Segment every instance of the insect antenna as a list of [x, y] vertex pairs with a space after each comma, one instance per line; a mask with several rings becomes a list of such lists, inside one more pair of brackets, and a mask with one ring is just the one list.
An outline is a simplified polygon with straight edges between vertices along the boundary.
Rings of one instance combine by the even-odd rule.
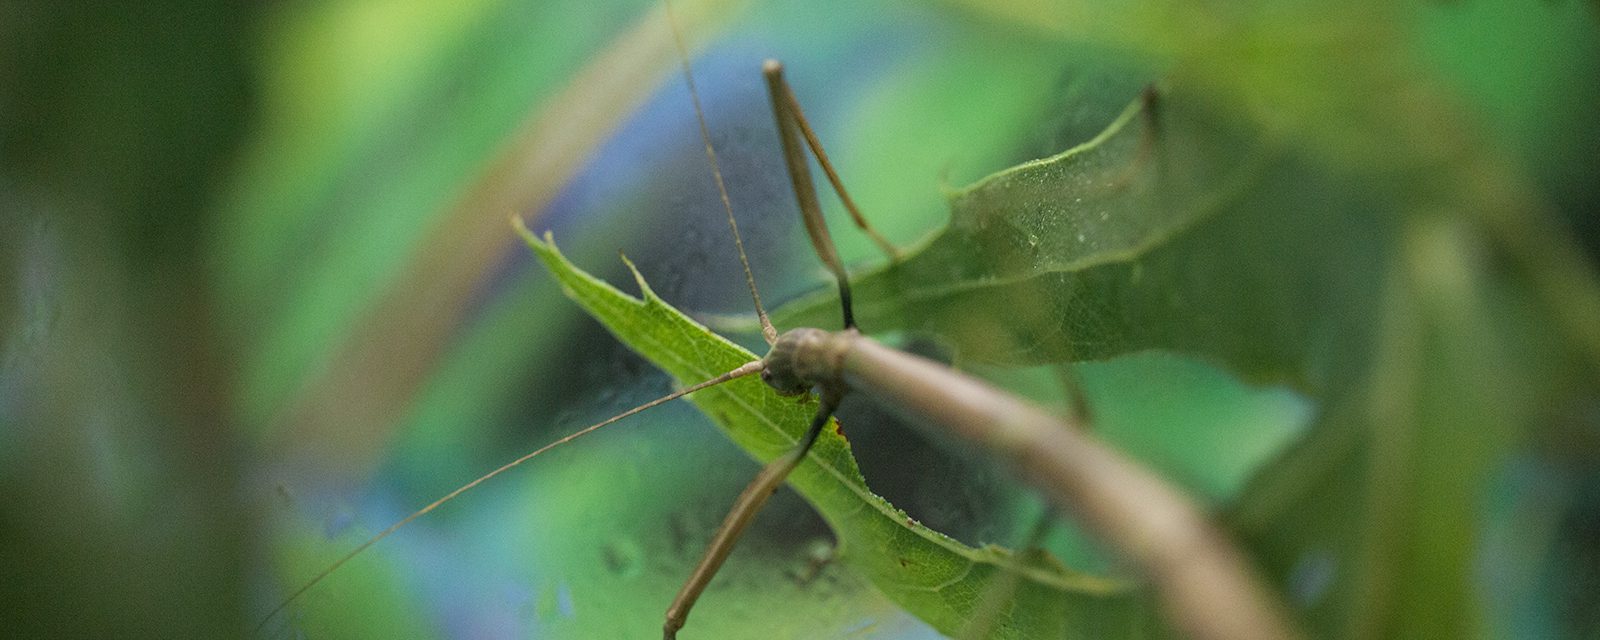
[[710, 379], [666, 395], [569, 434], [505, 464], [461, 486], [372, 536], [318, 573], [298, 588], [264, 616], [254, 629], [258, 634], [270, 621], [301, 596], [351, 560], [404, 526], [487, 481], [548, 451], [627, 417], [703, 389], [759, 372], [763, 363], [757, 360]]
[[739, 258], [761, 327], [763, 337], [770, 346], [776, 342], [778, 334], [771, 322], [761, 301], [733, 211], [715, 150], [711, 140], [703, 109], [694, 80], [685, 43], [669, 0], [662, 0], [677, 50], [682, 73], [691, 97], [700, 135], [708, 162], [732, 233]]

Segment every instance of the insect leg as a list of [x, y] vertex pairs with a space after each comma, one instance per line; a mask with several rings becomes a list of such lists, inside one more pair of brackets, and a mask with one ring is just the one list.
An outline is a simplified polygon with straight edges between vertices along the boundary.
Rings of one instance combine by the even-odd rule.
[[705, 554], [668, 609], [664, 626], [664, 640], [673, 640], [684, 625], [690, 611], [712, 578], [717, 572], [750, 522], [767, 500], [804, 458], [837, 407], [839, 399], [837, 394], [824, 392], [818, 410], [807, 431], [792, 449], [767, 464], [740, 494], [713, 538]]
[[767, 81], [776, 123], [782, 144], [785, 160], [807, 233], [819, 258], [835, 277], [839, 288], [845, 329], [855, 327], [847, 273], [838, 255], [825, 223], [806, 157], [800, 145], [800, 129], [792, 107], [782, 75], [782, 65], [774, 60], [768, 60], [762, 69]]

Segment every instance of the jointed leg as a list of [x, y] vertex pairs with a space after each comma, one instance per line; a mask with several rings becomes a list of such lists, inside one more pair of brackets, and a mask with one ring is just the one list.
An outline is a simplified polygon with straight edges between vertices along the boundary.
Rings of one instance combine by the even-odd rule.
[[769, 79], [770, 100], [776, 105], [782, 103], [792, 121], [798, 128], [857, 227], [867, 234], [892, 260], [899, 260], [900, 251], [878, 233], [865, 218], [848, 193], [824, 150], [818, 137], [810, 126], [801, 106], [792, 89], [782, 77], [781, 66], [774, 61], [768, 61], [765, 71]]
[[768, 499], [789, 474], [804, 458], [838, 405], [838, 399], [834, 394], [826, 393], [821, 398], [821, 404], [807, 431], [792, 449], [766, 465], [736, 499], [735, 503], [714, 536], [707, 551], [668, 609], [664, 626], [664, 640], [673, 640], [684, 625], [691, 609], [729, 554], [746, 527]]
[[764, 67], [776, 123], [792, 185], [808, 235], [819, 258], [835, 277], [840, 293], [845, 328], [855, 327], [851, 304], [848, 276], [825, 224], [807, 161], [800, 146], [798, 126], [790, 108], [790, 101], [784, 98], [786, 85], [782, 77], [782, 65], [773, 60], [768, 60]]

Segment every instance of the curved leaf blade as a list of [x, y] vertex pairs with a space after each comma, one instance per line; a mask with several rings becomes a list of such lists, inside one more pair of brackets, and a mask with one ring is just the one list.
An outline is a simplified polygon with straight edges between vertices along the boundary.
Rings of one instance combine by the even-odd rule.
[[[892, 600], [945, 633], [958, 633], [993, 608], [987, 599], [1003, 593], [1011, 596], [995, 618], [994, 637], [1059, 637], [1065, 635], [1104, 635], [1109, 629], [1128, 634], [1158, 626], [1136, 590], [1124, 582], [1071, 572], [1043, 554], [1018, 557], [999, 547], [972, 548], [921, 525], [868, 489], [836, 421], [821, 437], [806, 460], [790, 477], [789, 483], [818, 510], [839, 538], [839, 558], [864, 575]], [[542, 241], [518, 223], [519, 232], [567, 293], [628, 346], [686, 384], [708, 379], [755, 359], [755, 355], [698, 325], [657, 297], [636, 271], [643, 299], [633, 298], [567, 263], [548, 235]], [[791, 447], [816, 410], [814, 398], [799, 403], [776, 395], [757, 380], [745, 378], [690, 395], [690, 401], [715, 420], [728, 437], [760, 461], [770, 460]]]
[[[1306, 177], [1306, 169], [1262, 139], [1176, 91], [1138, 99], [1096, 139], [1056, 156], [1003, 171], [950, 195], [951, 222], [903, 260], [856, 277], [857, 319], [871, 331], [901, 329], [934, 333], [949, 338], [965, 358], [1013, 364], [1101, 359], [1144, 350], [1170, 350], [1208, 359], [1249, 380], [1315, 386], [1354, 368], [1345, 345], [1364, 338], [1349, 313], [1371, 306], [1381, 253], [1390, 221], [1349, 191]], [[811, 326], [825, 319], [837, 302], [829, 292], [782, 306], [773, 316], [781, 326]]]

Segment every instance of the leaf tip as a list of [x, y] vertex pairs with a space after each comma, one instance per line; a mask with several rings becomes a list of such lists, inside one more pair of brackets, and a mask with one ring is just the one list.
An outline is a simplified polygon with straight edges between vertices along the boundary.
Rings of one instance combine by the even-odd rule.
[[513, 229], [531, 245], [539, 241], [537, 237], [529, 230], [521, 216], [515, 213], [508, 214], [508, 220]]
[[639, 287], [642, 299], [646, 301], [658, 300], [658, 298], [646, 281], [637, 267], [623, 252], [619, 251], [618, 254], [620, 259], [630, 271]]

